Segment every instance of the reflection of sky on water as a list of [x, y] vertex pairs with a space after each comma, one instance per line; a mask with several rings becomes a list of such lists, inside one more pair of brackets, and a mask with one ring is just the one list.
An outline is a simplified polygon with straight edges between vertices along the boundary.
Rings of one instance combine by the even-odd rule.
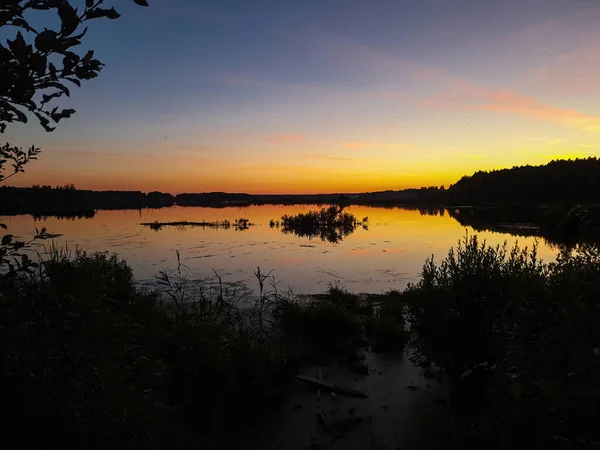
[[[465, 229], [447, 214], [443, 216], [423, 215], [418, 211], [396, 208], [354, 207], [347, 210], [359, 218], [369, 216], [369, 231], [360, 228], [341, 242], [336, 244], [284, 234], [276, 228], [269, 228], [269, 220], [317, 208], [309, 206], [286, 206], [267, 205], [247, 208], [189, 208], [177, 207], [155, 210], [99, 211], [92, 219], [62, 220], [54, 218], [36, 222], [28, 215], [2, 218], [15, 234], [34, 231], [34, 227], [46, 227], [49, 232], [63, 234], [55, 240], [57, 245], [83, 249], [116, 252], [132, 266], [137, 279], [144, 283], [154, 280], [154, 275], [161, 270], [176, 268], [177, 262], [175, 251], [179, 251], [182, 263], [192, 278], [215, 280], [214, 270], [221, 276], [227, 288], [241, 291], [244, 284], [255, 290], [259, 286], [252, 272], [258, 265], [263, 273], [272, 270], [280, 289], [292, 288], [295, 292], [312, 293], [324, 291], [330, 283], [338, 282], [353, 292], [381, 292], [392, 288], [403, 289], [407, 283], [417, 279], [425, 259], [433, 254], [438, 260], [443, 258], [450, 247], [465, 235]], [[163, 227], [159, 232], [140, 226], [140, 222], [200, 221], [233, 220], [242, 217], [247, 218], [256, 225], [245, 231], [231, 229]], [[516, 240], [508, 234], [486, 232], [477, 234], [494, 245], [507, 241], [511, 244]], [[539, 254], [544, 260], [552, 259], [557, 251], [540, 242]], [[518, 238], [520, 244], [531, 246], [535, 238]]]

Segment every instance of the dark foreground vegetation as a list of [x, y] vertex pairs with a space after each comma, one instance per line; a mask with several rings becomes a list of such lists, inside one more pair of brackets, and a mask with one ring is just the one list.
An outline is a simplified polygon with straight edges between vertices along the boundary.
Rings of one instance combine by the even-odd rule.
[[[378, 297], [376, 303], [347, 293], [333, 286], [328, 294], [308, 303], [265, 287], [267, 276], [256, 273], [262, 292], [253, 307], [242, 309], [235, 306], [237, 299], [206, 295], [201, 291], [190, 296], [185, 287], [188, 282], [179, 270], [159, 274], [159, 292], [144, 292], [136, 289], [130, 267], [116, 257], [103, 254], [68, 253], [54, 251], [50, 258], [38, 264], [28, 261], [27, 270], [0, 277], [0, 390], [5, 433], [3, 438], [25, 449], [44, 448], [182, 448], [205, 444], [214, 433], [230, 434], [260, 418], [262, 412], [277, 406], [299, 367], [307, 361], [325, 361], [342, 356], [353, 371], [368, 371], [357, 354], [357, 347], [370, 337], [378, 348], [401, 350], [408, 338], [400, 308], [394, 318], [383, 313], [400, 305], [395, 297]], [[21, 433], [25, 427], [36, 433]]]
[[465, 447], [473, 448], [594, 448], [600, 440], [597, 411], [600, 404], [600, 332], [597, 324], [600, 319], [600, 252], [597, 247], [582, 246], [572, 253], [561, 253], [554, 262], [547, 264], [538, 261], [536, 249], [492, 247], [468, 237], [439, 264], [429, 259], [424, 266], [421, 280], [407, 289], [404, 295], [416, 359], [425, 365], [432, 363], [444, 370], [451, 380], [457, 428]]
[[[440, 262], [426, 261], [420, 280], [402, 292], [357, 296], [333, 285], [327, 293], [307, 299], [278, 291], [275, 282], [269, 287], [269, 274], [255, 273], [261, 292], [251, 306], [243, 309], [220, 291], [210, 297], [202, 291], [186, 292], [186, 279], [180, 270], [160, 273], [157, 292], [143, 292], [136, 288], [130, 267], [113, 255], [57, 252], [38, 264], [24, 257], [24, 271], [0, 276], [0, 386], [6, 439], [17, 439], [23, 448], [175, 448], [205, 444], [214, 433], [234, 433], [241, 427], [259, 423], [263, 412], [277, 407], [286, 394], [299, 368], [306, 364], [325, 364], [335, 359], [357, 374], [370, 374], [359, 353], [365, 345], [376, 351], [400, 351], [408, 343], [413, 361], [427, 369], [441, 370], [451, 382], [451, 405], [459, 448], [593, 448], [600, 440], [596, 417], [600, 401], [600, 249], [585, 244], [547, 264], [537, 259], [536, 249], [491, 247], [468, 236]], [[22, 434], [24, 426], [37, 432]]]

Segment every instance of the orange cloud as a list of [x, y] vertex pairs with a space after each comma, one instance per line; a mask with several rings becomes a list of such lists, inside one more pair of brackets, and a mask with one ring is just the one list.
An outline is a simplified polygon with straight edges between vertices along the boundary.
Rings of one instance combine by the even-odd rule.
[[565, 126], [569, 126], [586, 132], [600, 132], [600, 116], [581, 113], [577, 111], [540, 103], [533, 98], [512, 93], [508, 91], [495, 90], [463, 82], [456, 83], [452, 91], [426, 100], [420, 103], [424, 106], [439, 108], [452, 107], [517, 114]]

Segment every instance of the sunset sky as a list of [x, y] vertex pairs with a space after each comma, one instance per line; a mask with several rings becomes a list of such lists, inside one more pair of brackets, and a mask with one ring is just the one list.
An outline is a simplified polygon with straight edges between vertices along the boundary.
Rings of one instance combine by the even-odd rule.
[[93, 22], [83, 47], [96, 49], [96, 57], [107, 64], [99, 77], [74, 90], [66, 105], [78, 111], [50, 134], [32, 121], [26, 125], [10, 125], [1, 140], [24, 146], [39, 145], [44, 153], [13, 181], [15, 185], [74, 183], [78, 188], [156, 190], [173, 193], [212, 191], [267, 193], [357, 192], [448, 184], [476, 170], [544, 163], [556, 158], [600, 156], [600, 0], [285, 0], [149, 0], [151, 8], [136, 7], [132, 1], [112, 2], [123, 17]]

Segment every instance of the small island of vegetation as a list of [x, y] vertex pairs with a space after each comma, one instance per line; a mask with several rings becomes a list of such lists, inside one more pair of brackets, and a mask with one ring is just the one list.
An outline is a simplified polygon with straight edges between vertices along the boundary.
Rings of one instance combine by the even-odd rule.
[[199, 222], [187, 221], [163, 222], [158, 221], [142, 223], [140, 225], [148, 227], [157, 232], [165, 227], [175, 227], [180, 229], [184, 229], [188, 227], [213, 228], [218, 229], [230, 229], [232, 228], [237, 231], [244, 231], [255, 225], [246, 218], [239, 218], [232, 222], [228, 220], [216, 221], [203, 221]]
[[[317, 237], [324, 241], [335, 243], [339, 242], [352, 233], [360, 226], [364, 229], [368, 229], [368, 217], [365, 217], [360, 221], [352, 214], [343, 210], [341, 206], [333, 205], [327, 208], [322, 208], [317, 211], [310, 211], [306, 213], [300, 213], [296, 215], [285, 215], [281, 217], [281, 231], [284, 233], [291, 233], [301, 237], [307, 237], [311, 239]], [[278, 224], [271, 219], [271, 221], [272, 227]]]

